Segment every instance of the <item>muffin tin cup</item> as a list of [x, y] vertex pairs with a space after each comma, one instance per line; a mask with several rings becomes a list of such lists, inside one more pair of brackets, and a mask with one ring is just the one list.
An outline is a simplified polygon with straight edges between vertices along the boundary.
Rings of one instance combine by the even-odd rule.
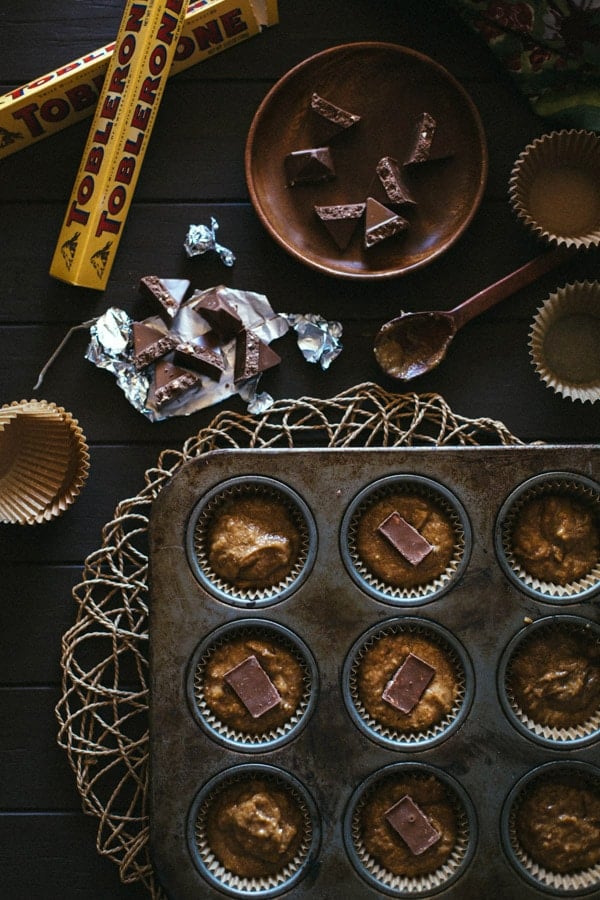
[[[248, 608], [260, 608], [282, 601], [295, 591], [310, 573], [316, 553], [317, 536], [313, 517], [303, 499], [284, 483], [268, 477], [251, 475], [230, 479], [216, 486], [205, 495], [192, 512], [188, 525], [186, 543], [189, 562], [196, 577], [203, 587], [219, 600], [238, 606]], [[248, 588], [238, 587], [218, 575], [210, 566], [206, 541], [211, 518], [223, 502], [238, 497], [252, 496], [271, 497], [286, 507], [300, 534], [300, 544], [298, 556], [286, 578], [276, 584], [264, 587]]]
[[[466, 652], [458, 640], [446, 629], [434, 622], [414, 617], [402, 617], [381, 622], [371, 628], [356, 641], [345, 660], [342, 679], [344, 699], [350, 716], [359, 729], [376, 742], [390, 749], [401, 750], [422, 750], [436, 745], [450, 736], [459, 726], [469, 712], [474, 692], [474, 682], [472, 666]], [[403, 731], [380, 723], [368, 712], [360, 698], [356, 684], [359, 664], [364, 652], [383, 636], [405, 632], [431, 639], [449, 653], [459, 678], [459, 690], [452, 709], [437, 723], [433, 724], [425, 731]]]
[[[354, 498], [343, 517], [340, 533], [340, 548], [343, 561], [350, 575], [361, 589], [377, 600], [396, 606], [415, 606], [437, 599], [447, 592], [460, 578], [468, 562], [471, 543], [471, 528], [466, 512], [454, 494], [443, 485], [429, 478], [411, 474], [397, 474], [379, 480], [367, 486]], [[371, 572], [360, 558], [356, 544], [356, 531], [361, 515], [375, 502], [385, 497], [402, 493], [421, 496], [435, 503], [449, 518], [454, 528], [455, 546], [448, 568], [432, 581], [405, 588], [386, 583]]]
[[582, 784], [588, 784], [600, 793], [600, 770], [589, 763], [577, 760], [561, 762], [554, 761], [545, 763], [522, 776], [509, 793], [502, 810], [501, 819], [501, 839], [504, 850], [510, 862], [524, 879], [532, 886], [554, 897], [572, 897], [585, 895], [597, 891], [600, 886], [600, 864], [570, 873], [560, 873], [551, 871], [538, 863], [520, 845], [515, 822], [519, 805], [537, 780], [566, 775], [579, 779]]
[[[350, 799], [344, 818], [343, 828], [346, 851], [356, 870], [371, 887], [388, 896], [400, 898], [413, 898], [430, 896], [448, 888], [459, 879], [471, 862], [477, 839], [477, 826], [474, 808], [469, 796], [459, 783], [445, 772], [429, 764], [401, 762], [392, 764], [374, 772], [357, 788]], [[379, 863], [367, 850], [361, 837], [360, 814], [376, 787], [385, 780], [406, 776], [434, 776], [445, 786], [455, 811], [458, 827], [456, 844], [447, 860], [437, 869], [430, 873], [413, 877], [393, 873]]]
[[565, 614], [555, 616], [544, 617], [526, 626], [516, 634], [507, 646], [501, 658], [498, 670], [498, 692], [503, 709], [509, 720], [520, 733], [538, 743], [549, 748], [570, 750], [582, 747], [600, 738], [600, 703], [597, 711], [584, 722], [578, 725], [560, 726], [543, 725], [527, 714], [519, 705], [510, 689], [510, 679], [511, 663], [516, 653], [527, 649], [527, 644], [533, 637], [545, 632], [556, 631], [567, 631], [594, 636], [600, 648], [600, 625], [584, 618]]
[[554, 471], [535, 476], [518, 486], [503, 503], [497, 518], [495, 533], [495, 545], [499, 564], [510, 581], [534, 599], [552, 604], [570, 604], [590, 598], [600, 590], [600, 558], [586, 575], [564, 585], [539, 579], [529, 574], [518, 562], [511, 547], [511, 537], [518, 513], [528, 501], [545, 494], [562, 495], [583, 500], [594, 510], [596, 521], [600, 528], [600, 485], [585, 476], [563, 471]]
[[[212, 739], [237, 751], [249, 753], [258, 753], [276, 749], [295, 738], [306, 724], [314, 709], [318, 693], [318, 674], [316, 662], [308, 647], [289, 629], [277, 623], [255, 618], [247, 622], [231, 621], [212, 632], [201, 642], [191, 660], [187, 680], [188, 703], [197, 721]], [[251, 733], [238, 730], [222, 721], [209, 707], [202, 691], [203, 669], [213, 649], [226, 643], [229, 638], [243, 635], [272, 638], [296, 656], [303, 670], [304, 690], [298, 707], [288, 720], [274, 729], [259, 733]]]
[[[320, 840], [320, 828], [316, 804], [305, 786], [291, 774], [278, 767], [266, 764], [243, 764], [224, 770], [216, 775], [202, 787], [192, 804], [188, 820], [187, 838], [193, 860], [206, 880], [214, 887], [232, 897], [241, 898], [257, 898], [269, 900], [291, 889], [302, 879], [318, 851]], [[273, 875], [262, 877], [247, 877], [238, 875], [228, 870], [217, 858], [210, 847], [206, 833], [206, 818], [212, 801], [220, 791], [233, 784], [252, 778], [260, 778], [272, 783], [276, 787], [286, 789], [293, 796], [302, 812], [305, 830], [302, 842], [294, 859]]]

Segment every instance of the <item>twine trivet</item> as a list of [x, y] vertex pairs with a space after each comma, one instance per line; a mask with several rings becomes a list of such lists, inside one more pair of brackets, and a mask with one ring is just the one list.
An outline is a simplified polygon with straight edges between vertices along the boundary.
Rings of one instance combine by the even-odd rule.
[[73, 596], [79, 607], [74, 625], [62, 636], [62, 696], [55, 710], [59, 723], [58, 744], [67, 751], [85, 812], [98, 818], [97, 850], [117, 863], [123, 883], [141, 881], [155, 900], [165, 900], [155, 877], [149, 853], [149, 820], [147, 804], [148, 748], [148, 664], [147, 531], [152, 501], [184, 462], [218, 449], [239, 448], [451, 446], [486, 444], [523, 444], [500, 422], [488, 418], [470, 419], [454, 414], [441, 396], [434, 394], [391, 394], [368, 382], [328, 399], [279, 400], [260, 418], [223, 411], [205, 428], [186, 440], [181, 451], [165, 450], [160, 454], [156, 466], [145, 473], [145, 485], [138, 495], [117, 504], [114, 518], [102, 528], [102, 546], [85, 559], [82, 582], [74, 587]]

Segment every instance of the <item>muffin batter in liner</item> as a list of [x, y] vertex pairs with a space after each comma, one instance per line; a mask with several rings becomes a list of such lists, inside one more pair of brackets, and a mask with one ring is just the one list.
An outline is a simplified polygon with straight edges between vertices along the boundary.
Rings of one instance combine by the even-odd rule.
[[[193, 658], [190, 670], [189, 696], [194, 714], [213, 737], [237, 749], [257, 752], [280, 746], [297, 735], [312, 711], [316, 697], [318, 675], [315, 661], [309, 651], [296, 636], [278, 624], [260, 620], [254, 620], [250, 623], [231, 622], [212, 634], [201, 644]], [[301, 668], [303, 688], [298, 706], [288, 719], [274, 728], [252, 733], [238, 729], [223, 721], [209, 706], [205, 696], [203, 686], [206, 665], [212, 653], [218, 648], [226, 645], [230, 640], [245, 636], [262, 640], [270, 641], [290, 652]]]
[[[368, 487], [357, 496], [344, 516], [341, 533], [341, 552], [349, 572], [362, 589], [378, 599], [395, 604], [416, 604], [432, 600], [446, 592], [461, 575], [468, 561], [470, 538], [470, 527], [466, 513], [455, 497], [443, 486], [427, 478], [414, 475], [399, 475], [388, 477]], [[357, 531], [362, 516], [375, 503], [387, 497], [400, 497], [404, 495], [421, 497], [436, 506], [448, 519], [454, 531], [454, 548], [446, 569], [431, 581], [406, 587], [392, 585], [371, 572], [360, 556], [357, 544]]]
[[[282, 770], [266, 765], [243, 765], [221, 773], [213, 778], [201, 791], [192, 807], [189, 836], [203, 874], [219, 888], [232, 896], [241, 897], [255, 897], [268, 892], [268, 896], [272, 897], [287, 890], [301, 878], [307, 865], [316, 851], [319, 839], [319, 832], [316, 808], [310, 795], [295, 778]], [[274, 874], [262, 877], [248, 877], [238, 875], [230, 871], [219, 861], [208, 843], [207, 824], [211, 803], [221, 791], [236, 783], [241, 783], [256, 778], [269, 783], [279, 790], [287, 790], [298, 805], [302, 815], [304, 826], [304, 834], [294, 859]]]
[[600, 557], [585, 575], [565, 584], [556, 583], [539, 579], [527, 572], [516, 558], [512, 544], [512, 537], [519, 513], [523, 510], [527, 503], [537, 497], [548, 495], [569, 497], [583, 502], [593, 510], [596, 526], [600, 531], [600, 486], [589, 479], [567, 472], [555, 472], [533, 477], [514, 491], [505, 502], [498, 517], [495, 539], [500, 565], [511, 580], [533, 597], [548, 602], [576, 602], [600, 590]]
[[541, 619], [516, 636], [507, 649], [499, 670], [499, 689], [501, 700], [506, 712], [521, 732], [533, 739], [567, 749], [574, 741], [579, 745], [590, 742], [600, 735], [600, 700], [597, 711], [583, 723], [562, 726], [556, 725], [542, 724], [530, 716], [521, 708], [510, 687], [511, 671], [511, 663], [517, 653], [527, 652], [527, 646], [532, 638], [545, 634], [571, 634], [594, 638], [600, 650], [600, 626], [585, 619], [573, 616], [561, 616], [557, 618]]
[[510, 793], [502, 813], [502, 835], [506, 851], [513, 865], [522, 871], [536, 887], [546, 890], [556, 896], [575, 896], [581, 893], [587, 893], [600, 885], [600, 863], [588, 868], [569, 873], [554, 872], [536, 862], [523, 848], [519, 841], [516, 824], [517, 814], [520, 805], [527, 795], [527, 791], [538, 783], [538, 779], [550, 779], [555, 775], [569, 775], [577, 779], [583, 787], [587, 784], [596, 791], [600, 791], [600, 771], [589, 764], [578, 761], [570, 762], [550, 762], [524, 776], [517, 784]]
[[[472, 673], [470, 664], [463, 651], [451, 635], [435, 623], [423, 622], [416, 619], [406, 618], [376, 625], [359, 640], [350, 653], [344, 667], [344, 696], [350, 713], [357, 725], [373, 739], [384, 745], [407, 749], [419, 749], [424, 745], [430, 745], [446, 738], [460, 723], [469, 710], [472, 688]], [[457, 683], [457, 691], [453, 707], [444, 717], [424, 731], [401, 730], [381, 723], [370, 714], [359, 695], [358, 676], [361, 662], [366, 652], [384, 636], [403, 633], [423, 637], [438, 645], [447, 655], [454, 669]]]
[[[345, 835], [348, 850], [354, 865], [369, 882], [389, 895], [397, 897], [420, 897], [445, 889], [460, 876], [470, 861], [475, 842], [475, 819], [471, 803], [465, 792], [445, 773], [425, 764], [398, 763], [375, 773], [355, 792], [346, 814]], [[457, 830], [456, 842], [446, 861], [433, 872], [412, 877], [393, 873], [379, 863], [365, 848], [361, 834], [361, 812], [377, 787], [386, 779], [394, 779], [395, 775], [399, 777], [405, 776], [426, 778], [435, 777], [447, 788], [447, 797], [454, 808]]]
[[[272, 479], [258, 476], [249, 476], [234, 479], [218, 486], [208, 493], [191, 518], [188, 528], [188, 555], [196, 576], [218, 598], [240, 606], [263, 606], [282, 600], [292, 592], [309, 572], [316, 550], [316, 537], [312, 517], [306, 505], [299, 496], [285, 485]], [[208, 538], [212, 520], [226, 501], [257, 497], [268, 499], [285, 509], [298, 532], [299, 540], [297, 557], [292, 563], [289, 573], [276, 584], [260, 587], [240, 587], [216, 573], [209, 560]]]

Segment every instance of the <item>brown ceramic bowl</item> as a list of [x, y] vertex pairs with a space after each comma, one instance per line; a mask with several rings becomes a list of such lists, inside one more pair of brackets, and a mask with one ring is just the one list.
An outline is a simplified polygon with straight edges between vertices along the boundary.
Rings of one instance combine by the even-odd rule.
[[[278, 81], [262, 101], [251, 124], [245, 154], [246, 179], [252, 203], [264, 227], [281, 247], [311, 268], [335, 276], [365, 280], [397, 277], [423, 266], [447, 250], [465, 230], [480, 204], [487, 176], [488, 160], [484, 131], [476, 107], [459, 83], [443, 68], [425, 55], [395, 44], [366, 42], [337, 46], [321, 52], [297, 65]], [[389, 206], [374, 168], [384, 155], [404, 162], [411, 146], [414, 119], [426, 111], [437, 120], [436, 138], [450, 155], [405, 169], [406, 182], [417, 205], [392, 209], [410, 221], [407, 231], [365, 249], [362, 228], [358, 227], [347, 249], [341, 252], [317, 217], [313, 206], [364, 202], [369, 195]], [[322, 145], [317, 116], [309, 108], [313, 91], [345, 110], [361, 115], [361, 122], [328, 141], [334, 162], [336, 177], [328, 182], [287, 186], [283, 160], [290, 152]]]

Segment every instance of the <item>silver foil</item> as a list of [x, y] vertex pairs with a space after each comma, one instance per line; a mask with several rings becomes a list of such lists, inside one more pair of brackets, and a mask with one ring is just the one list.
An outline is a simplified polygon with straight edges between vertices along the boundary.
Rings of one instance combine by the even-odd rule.
[[219, 226], [214, 217], [211, 217], [210, 226], [190, 224], [184, 245], [184, 248], [188, 257], [192, 257], [204, 254], [209, 251], [215, 251], [225, 265], [229, 267], [233, 266], [236, 258], [233, 252], [229, 249], [218, 243], [216, 239], [216, 232]]
[[317, 314], [305, 313], [307, 314], [282, 314], [297, 335], [297, 344], [307, 362], [320, 364], [322, 369], [326, 370], [343, 349], [340, 339], [343, 331], [341, 323], [337, 321], [328, 321]]

